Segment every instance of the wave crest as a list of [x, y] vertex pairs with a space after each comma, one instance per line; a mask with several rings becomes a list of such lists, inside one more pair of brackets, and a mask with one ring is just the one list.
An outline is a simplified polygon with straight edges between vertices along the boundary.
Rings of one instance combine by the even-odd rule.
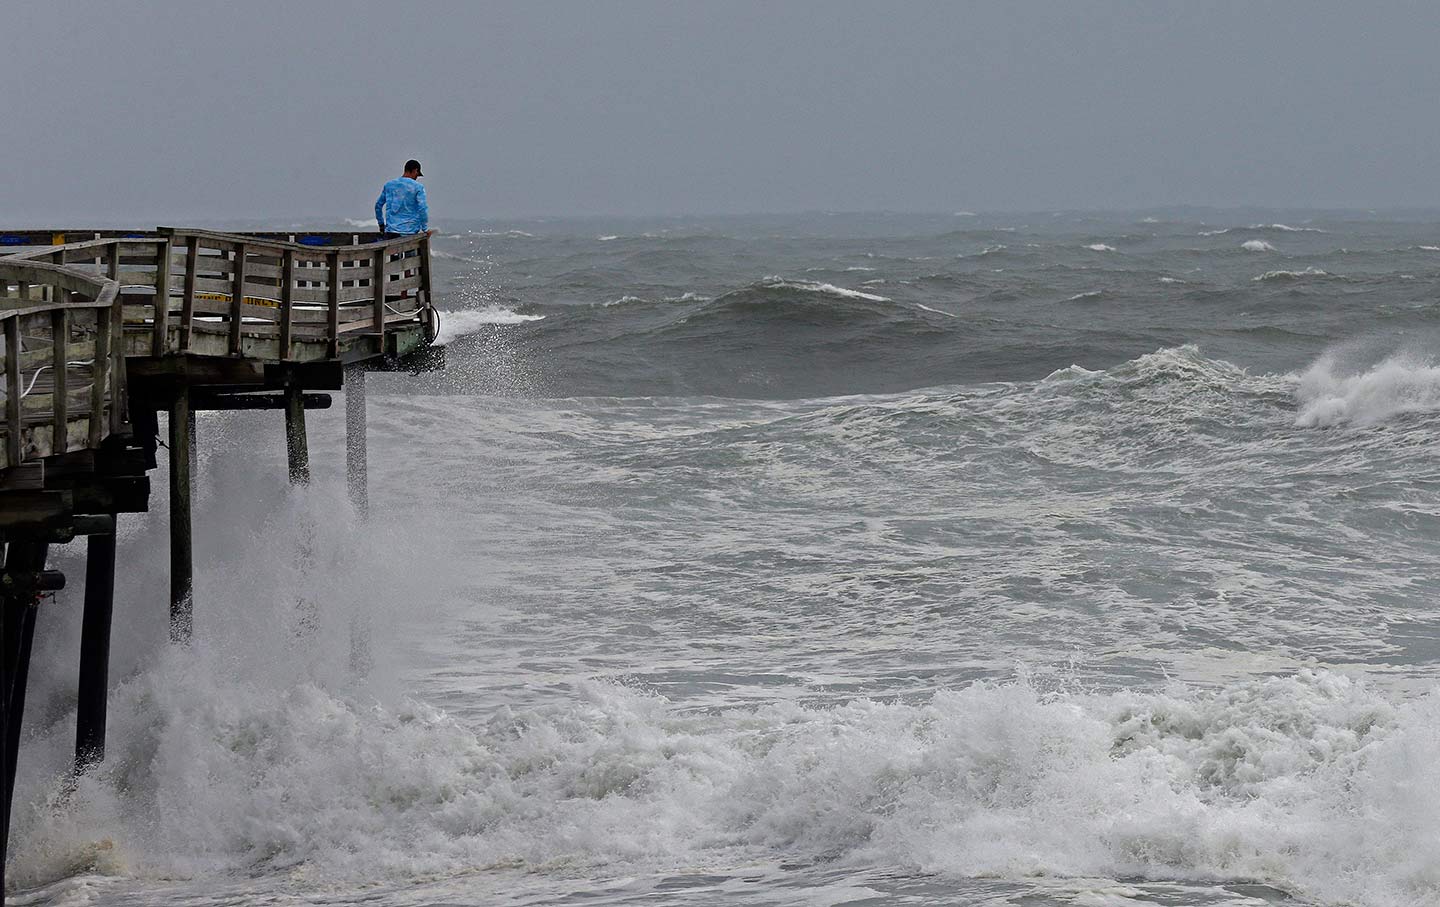
[[1407, 413], [1440, 411], [1440, 365], [1409, 354], [1395, 354], [1359, 373], [1344, 374], [1336, 356], [1324, 356], [1301, 375], [1296, 393], [1300, 408], [1294, 423], [1299, 427], [1324, 427], [1345, 424], [1364, 426], [1377, 424]]

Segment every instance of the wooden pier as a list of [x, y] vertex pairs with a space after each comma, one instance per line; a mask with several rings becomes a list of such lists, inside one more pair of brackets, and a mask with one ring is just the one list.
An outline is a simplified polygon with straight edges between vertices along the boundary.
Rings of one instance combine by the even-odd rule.
[[5, 552], [0, 578], [0, 896], [35, 619], [44, 594], [64, 588], [66, 577], [45, 567], [48, 545], [88, 537], [74, 769], [78, 774], [104, 758], [110, 628], [114, 585], [116, 521], [121, 514], [148, 510], [149, 470], [157, 466], [161, 412], [167, 413], [170, 535], [169, 638], [179, 645], [189, 641], [194, 623], [191, 499], [197, 410], [272, 409], [284, 412], [289, 482], [310, 480], [305, 411], [330, 406], [326, 391], [346, 389], [347, 477], [351, 498], [362, 512], [367, 506], [365, 372], [443, 368], [443, 349], [431, 347], [438, 321], [432, 304], [429, 237], [423, 234], [386, 240], [374, 233], [236, 233], [164, 228], [149, 231], [0, 231], [0, 324], [3, 328], [4, 416], [0, 431], [0, 535]]

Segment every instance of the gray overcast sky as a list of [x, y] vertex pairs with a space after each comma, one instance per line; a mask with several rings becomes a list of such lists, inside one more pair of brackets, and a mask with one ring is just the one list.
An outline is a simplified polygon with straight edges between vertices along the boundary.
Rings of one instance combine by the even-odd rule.
[[0, 13], [0, 165], [0, 219], [11, 225], [116, 218], [143, 224], [188, 218], [368, 216], [379, 186], [411, 155], [423, 160], [435, 219], [469, 216], [896, 210], [1124, 208], [1178, 204], [1331, 207], [1440, 206], [1440, 3], [1146, 2], [763, 3], [593, 2], [588, 3], [10, 2]]

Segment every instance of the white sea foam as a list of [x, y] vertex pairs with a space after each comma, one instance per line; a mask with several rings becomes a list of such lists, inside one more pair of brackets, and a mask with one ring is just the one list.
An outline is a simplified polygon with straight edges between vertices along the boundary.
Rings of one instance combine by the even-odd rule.
[[1096, 243], [1085, 246], [1089, 250], [1099, 252], [1112, 252], [1116, 251], [1115, 247], [1102, 243]]
[[762, 281], [762, 285], [773, 288], [779, 288], [857, 299], [880, 302], [889, 302], [889, 298], [878, 295], [836, 286], [832, 284], [797, 280], [790, 280], [779, 277], [767, 277]]
[[92, 860], [98, 838], [110, 842], [105, 867], [112, 872], [164, 875], [288, 873], [332, 886], [457, 872], [483, 887], [475, 867], [511, 867], [535, 874], [625, 874], [782, 861], [843, 860], [850, 868], [899, 866], [941, 876], [1139, 878], [1261, 881], [1326, 901], [1378, 905], [1433, 904], [1440, 893], [1440, 845], [1433, 832], [1440, 803], [1440, 697], [1395, 704], [1342, 676], [1311, 671], [1204, 691], [1176, 688], [1164, 693], [1044, 694], [1024, 683], [978, 684], [912, 704], [859, 701], [823, 709], [791, 702], [713, 713], [678, 711], [661, 698], [602, 683], [583, 684], [569, 703], [505, 713], [476, 728], [417, 702], [382, 707], [299, 679], [290, 685], [237, 678], [201, 653], [176, 651], [158, 667], [121, 685], [114, 695], [111, 759], [83, 780], [66, 807], [22, 815], [11, 872], [25, 884], [70, 873], [75, 859]]
[[1186, 282], [1176, 278], [1168, 277], [1159, 277], [1159, 282], [1167, 284], [1182, 284]]
[[1406, 413], [1440, 411], [1440, 366], [1432, 360], [1406, 354], [1393, 355], [1357, 373], [1344, 370], [1338, 357], [1332, 354], [1323, 356], [1300, 376], [1296, 395], [1300, 408], [1295, 421], [1300, 427], [1321, 427], [1341, 424], [1374, 425]]
[[606, 242], [615, 240], [620, 237], [617, 235], [601, 235], [596, 237], [597, 241]]
[[665, 297], [665, 301], [670, 302], [686, 302], [707, 301], [710, 297], [691, 291], [687, 291], [678, 296], [670, 297]]
[[641, 297], [627, 294], [619, 298], [602, 303], [601, 305], [605, 307], [610, 307], [646, 301]]
[[1241, 248], [1247, 251], [1258, 252], [1272, 252], [1276, 251], [1276, 247], [1267, 241], [1256, 239], [1250, 239], [1241, 244]]
[[529, 315], [518, 313], [500, 306], [490, 306], [486, 308], [444, 311], [440, 311], [440, 331], [434, 343], [443, 346], [465, 336], [476, 333], [490, 326], [518, 324], [545, 319], [544, 315]]
[[1275, 270], [1267, 272], [1251, 279], [1255, 281], [1270, 281], [1297, 280], [1307, 278], [1324, 278], [1333, 276], [1327, 272], [1312, 266], [1299, 271], [1289, 270]]
[[1419, 250], [1436, 252], [1440, 252], [1440, 246], [1426, 245], [1422, 245], [1418, 246]]
[[1262, 224], [1252, 225], [1251, 229], [1269, 229], [1284, 232], [1296, 232], [1325, 233], [1326, 231], [1317, 228], [1307, 227], [1295, 227], [1280, 223], [1267, 224], [1269, 225]]
[[1100, 298], [1104, 295], [1102, 290], [1097, 290], [1079, 293], [1068, 297], [1066, 301], [1078, 301], [1096, 299]]
[[919, 303], [914, 303], [917, 307], [923, 310], [942, 315], [948, 317], [955, 318], [959, 316], [952, 313], [933, 308]]
[[355, 219], [353, 218], [344, 218], [343, 220], [346, 225], [356, 229], [369, 231], [377, 229], [378, 225], [374, 218]]

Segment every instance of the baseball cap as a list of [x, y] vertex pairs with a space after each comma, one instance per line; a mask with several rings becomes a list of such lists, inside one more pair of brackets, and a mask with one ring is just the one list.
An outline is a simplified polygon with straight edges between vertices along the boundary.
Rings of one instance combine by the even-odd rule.
[[423, 176], [423, 172], [417, 172], [421, 170], [421, 163], [414, 159], [409, 159], [404, 166], [405, 171], [416, 170], [418, 176]]

